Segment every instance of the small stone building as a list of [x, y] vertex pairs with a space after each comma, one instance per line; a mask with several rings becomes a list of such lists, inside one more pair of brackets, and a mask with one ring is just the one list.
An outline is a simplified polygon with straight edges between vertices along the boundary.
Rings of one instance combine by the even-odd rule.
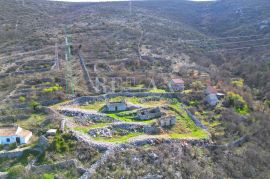
[[46, 131], [46, 135], [48, 136], [52, 136], [56, 135], [57, 131], [57, 129], [48, 129], [50, 130]]
[[136, 113], [135, 119], [140, 120], [147, 120], [155, 118], [161, 117], [161, 115], [162, 115], [159, 107], [155, 107], [157, 108], [146, 108], [138, 110]]
[[106, 103], [107, 104], [103, 107], [102, 112], [112, 112], [123, 111], [127, 110], [128, 106], [127, 108], [127, 104], [125, 100], [121, 100], [123, 101], [114, 102], [110, 102]]
[[171, 126], [176, 124], [176, 116], [164, 116], [166, 117], [162, 117], [158, 122], [159, 126], [164, 127]]
[[219, 101], [218, 99], [218, 95], [217, 97], [218, 92], [216, 88], [212, 86], [208, 86], [205, 91], [206, 97], [206, 99], [205, 99], [207, 103], [211, 106], [215, 106], [218, 102]]
[[185, 89], [185, 85], [183, 79], [181, 78], [177, 79], [172, 79], [171, 82], [170, 80], [168, 85], [171, 87], [173, 91], [181, 91]]
[[32, 132], [21, 128], [22, 127], [14, 126], [3, 126], [5, 127], [0, 127], [0, 144], [10, 144], [14, 143], [23, 144], [28, 143], [28, 142], [32, 136]]
[[212, 106], [215, 106], [218, 102], [219, 101], [216, 94], [209, 94], [208, 96], [207, 94], [206, 101], [207, 103]]

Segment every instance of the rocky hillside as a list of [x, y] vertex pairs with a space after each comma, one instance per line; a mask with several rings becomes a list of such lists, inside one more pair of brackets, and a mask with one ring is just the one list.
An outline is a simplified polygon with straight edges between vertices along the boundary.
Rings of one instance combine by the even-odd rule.
[[[0, 0], [0, 124], [4, 125], [14, 123], [32, 131], [35, 136], [39, 136], [51, 128], [58, 128], [59, 115], [44, 113], [44, 107], [51, 106], [75, 97], [109, 92], [112, 79], [122, 77], [121, 86], [115, 86], [116, 90], [121, 90], [122, 86], [129, 88], [128, 78], [137, 78], [131, 86], [137, 89], [142, 86], [147, 88], [152, 79], [157, 87], [164, 90], [169, 79], [179, 75], [186, 80], [186, 88], [196, 92], [187, 91], [181, 100], [209, 127], [212, 143], [206, 146], [192, 145], [186, 143], [176, 144], [168, 143], [148, 145], [137, 147], [129, 146], [112, 154], [107, 153], [103, 165], [97, 166], [93, 176], [100, 178], [104, 176], [130, 178], [137, 176], [145, 178], [269, 178], [269, 139], [270, 73], [270, 19], [270, 5], [268, 0], [229, 0], [199, 3], [175, 0], [167, 1], [133, 1], [131, 9], [128, 2], [88, 3], [69, 3], [40, 0]], [[100, 156], [105, 151], [97, 151], [79, 142], [68, 134], [58, 134], [48, 141], [50, 147], [41, 155], [28, 153], [18, 159], [6, 159], [0, 161], [0, 172], [7, 171], [11, 177], [43, 177], [55, 175], [64, 178], [72, 177], [76, 178], [85, 172], [79, 167], [50, 172], [29, 172], [29, 165], [35, 158], [38, 165], [57, 163], [61, 160], [74, 158], [87, 168], [98, 161]], [[218, 86], [221, 91], [230, 92], [231, 96], [225, 98], [220, 106], [211, 109], [203, 103], [203, 87], [210, 84]], [[71, 46], [70, 62], [66, 61], [65, 37], [69, 38]], [[91, 86], [90, 79], [101, 81], [105, 85], [97, 92]], [[237, 105], [249, 110], [239, 112], [233, 108]], [[73, 95], [69, 89], [74, 89]], [[245, 139], [239, 143], [238, 139]]]

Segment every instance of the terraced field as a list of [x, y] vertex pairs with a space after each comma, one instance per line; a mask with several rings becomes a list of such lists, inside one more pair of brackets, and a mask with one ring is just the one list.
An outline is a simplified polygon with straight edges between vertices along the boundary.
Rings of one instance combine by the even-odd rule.
[[[72, 130], [90, 134], [89, 135], [92, 139], [105, 142], [112, 142], [121, 143], [135, 140], [138, 138], [152, 138], [150, 137], [159, 138], [170, 138], [174, 139], [193, 138], [195, 139], [208, 138], [208, 133], [203, 129], [195, 125], [195, 124], [189, 116], [181, 103], [177, 98], [154, 97], [128, 97], [118, 96], [103, 101], [87, 102], [83, 104], [77, 105], [60, 106], [54, 107], [61, 113], [61, 110], [70, 110], [74, 113], [62, 113], [70, 117], [68, 118], [72, 124]], [[158, 108], [161, 110], [162, 116], [175, 116], [176, 120], [175, 124], [161, 127], [159, 132], [153, 133], [146, 132], [146, 127], [152, 127], [162, 118], [161, 116], [143, 120], [138, 120], [136, 117], [136, 111], [143, 109], [149, 109]], [[120, 111], [106, 112], [102, 111], [103, 107], [109, 102], [115, 102], [123, 100], [129, 105], [138, 107], [134, 109], [128, 109], [124, 111]], [[93, 118], [83, 115], [87, 113], [91, 113], [103, 116], [105, 117], [100, 120], [93, 120]], [[106, 119], [110, 119], [110, 122]]]

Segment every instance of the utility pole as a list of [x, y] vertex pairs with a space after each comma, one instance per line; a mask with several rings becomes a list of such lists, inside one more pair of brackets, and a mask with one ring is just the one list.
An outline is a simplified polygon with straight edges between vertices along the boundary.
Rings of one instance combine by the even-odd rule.
[[55, 43], [55, 57], [56, 63], [56, 67], [59, 72], [60, 69], [60, 65], [59, 56], [58, 49], [58, 45], [59, 44]]
[[67, 31], [65, 28], [65, 59], [66, 63], [65, 68], [66, 87], [66, 94], [70, 94], [74, 95], [74, 86], [72, 73], [71, 60], [71, 44], [69, 43], [69, 39], [70, 39], [68, 35], [67, 36]]
[[17, 33], [18, 25], [19, 19], [18, 21], [18, 18], [16, 21], [15, 30]]

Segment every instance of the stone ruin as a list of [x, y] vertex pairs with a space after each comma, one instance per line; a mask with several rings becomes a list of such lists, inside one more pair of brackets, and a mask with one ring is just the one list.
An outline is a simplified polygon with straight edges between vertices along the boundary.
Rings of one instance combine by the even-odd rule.
[[101, 111], [104, 112], [112, 112], [123, 111], [127, 110], [128, 106], [127, 108], [127, 104], [125, 100], [120, 100], [122, 101], [114, 102], [107, 102], [105, 106], [103, 107]]
[[161, 111], [159, 107], [155, 107], [157, 108], [146, 108], [140, 109], [136, 112], [135, 119], [140, 120], [147, 120], [155, 118], [158, 118], [162, 116], [162, 115]]
[[100, 136], [103, 137], [111, 137], [113, 136], [113, 132], [110, 128], [104, 127], [106, 128], [98, 128], [90, 129], [88, 132], [88, 134], [94, 137]]
[[166, 127], [171, 126], [176, 124], [176, 116], [167, 116], [160, 118], [157, 123], [159, 123], [157, 124], [161, 127]]

